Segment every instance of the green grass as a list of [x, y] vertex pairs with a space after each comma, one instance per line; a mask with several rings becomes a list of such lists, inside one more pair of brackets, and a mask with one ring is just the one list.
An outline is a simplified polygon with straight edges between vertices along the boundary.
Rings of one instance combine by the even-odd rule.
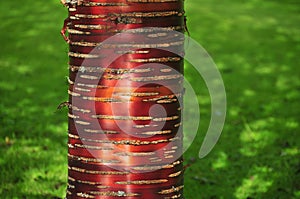
[[[211, 55], [222, 73], [226, 88], [228, 100], [228, 111], [226, 123], [221, 138], [211, 154], [202, 160], [197, 157], [210, 117], [209, 95], [202, 80], [194, 76], [193, 69], [187, 64], [186, 75], [194, 86], [199, 96], [201, 112], [201, 123], [198, 135], [185, 155], [186, 164], [192, 164], [185, 172], [185, 198], [190, 199], [236, 198], [240, 199], [253, 198], [279, 199], [300, 198], [300, 142], [299, 131], [300, 71], [299, 67], [300, 37], [300, 7], [298, 1], [258, 0], [239, 1], [235, 0], [188, 0], [186, 4], [189, 30], [191, 34]], [[65, 193], [67, 174], [67, 123], [66, 110], [56, 112], [56, 108], [59, 103], [67, 100], [65, 77], [67, 73], [67, 46], [59, 34], [62, 23], [67, 14], [66, 9], [61, 6], [58, 0], [42, 1], [25, 0], [21, 1], [0, 1], [0, 38], [1, 42], [0, 53], [0, 186], [0, 198], [62, 198]]]

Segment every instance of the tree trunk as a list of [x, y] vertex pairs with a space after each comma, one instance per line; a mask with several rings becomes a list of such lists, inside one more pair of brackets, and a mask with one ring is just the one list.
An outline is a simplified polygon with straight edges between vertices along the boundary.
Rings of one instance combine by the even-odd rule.
[[[69, 102], [68, 181], [67, 198], [92, 198], [111, 199], [115, 198], [142, 199], [164, 199], [183, 198], [182, 133], [181, 112], [183, 88], [182, 84], [183, 62], [183, 40], [171, 30], [184, 32], [184, 19], [183, 0], [88, 0], [84, 1], [70, 0], [62, 2], [69, 8], [69, 16], [62, 31], [63, 36], [69, 44], [69, 66], [70, 70], [69, 79]], [[171, 50], [174, 46], [181, 51], [180, 55]], [[64, 35], [67, 28], [69, 36]], [[166, 28], [161, 30], [153, 27]]]

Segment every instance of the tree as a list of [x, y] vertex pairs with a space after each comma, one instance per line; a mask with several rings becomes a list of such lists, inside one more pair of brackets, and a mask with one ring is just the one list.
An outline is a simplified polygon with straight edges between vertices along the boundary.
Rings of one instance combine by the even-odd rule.
[[[69, 10], [69, 16], [65, 23], [62, 33], [65, 39], [69, 44], [69, 69], [69, 124], [68, 183], [67, 198], [97, 198], [106, 199], [122, 197], [124, 198], [163, 199], [183, 198], [183, 176], [181, 106], [183, 90], [181, 73], [183, 73], [183, 62], [182, 57], [170, 51], [169, 47], [175, 47], [183, 50], [183, 41], [170, 30], [184, 32], [185, 28], [184, 19], [183, 0], [62, 0]], [[120, 37], [115, 37], [117, 33], [125, 33]], [[67, 29], [69, 36], [65, 35]], [[108, 43], [100, 44], [108, 40]], [[165, 29], [155, 29], [154, 27]]]

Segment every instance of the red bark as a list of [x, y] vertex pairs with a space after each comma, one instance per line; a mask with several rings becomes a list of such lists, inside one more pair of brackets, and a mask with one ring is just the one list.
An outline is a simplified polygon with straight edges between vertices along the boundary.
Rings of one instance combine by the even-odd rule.
[[[141, 44], [139, 50], [121, 55], [111, 63], [105, 61], [103, 57], [95, 58], [90, 58], [88, 54], [92, 52], [94, 48], [102, 42], [118, 33], [138, 28], [161, 27], [184, 32], [184, 13], [182, 0], [103, 0], [79, 1], [64, 1], [69, 8], [69, 17], [65, 23], [68, 27], [69, 37], [65, 35], [66, 29], [61, 31], [70, 45], [69, 55], [70, 59], [69, 92], [70, 97], [69, 126], [69, 153], [68, 157], [69, 171], [67, 198], [99, 198], [104, 199], [123, 198], [134, 199], [138, 198], [147, 199], [164, 199], [183, 198], [182, 134], [181, 123], [182, 80], [176, 71], [183, 73], [183, 62], [180, 56], [165, 50], [153, 48], [145, 48], [145, 37], [135, 34], [129, 34], [127, 45]], [[120, 54], [127, 49], [124, 42], [109, 46], [103, 55], [107, 57], [113, 54]], [[157, 112], [150, 117], [149, 112], [153, 105], [161, 105], [165, 110], [166, 116]], [[175, 39], [170, 38], [157, 43], [168, 44]], [[92, 124], [95, 119], [102, 129]], [[94, 77], [99, 77], [95, 84]], [[130, 100], [124, 102], [123, 97]], [[184, 48], [180, 44], [177, 48]], [[154, 35], [159, 40], [160, 36]], [[102, 66], [109, 64], [107, 68]]]

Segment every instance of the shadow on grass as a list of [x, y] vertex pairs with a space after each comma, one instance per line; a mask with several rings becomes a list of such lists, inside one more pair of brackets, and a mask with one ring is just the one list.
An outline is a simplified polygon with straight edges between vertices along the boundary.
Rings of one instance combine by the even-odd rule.
[[58, 1], [47, 1], [49, 2], [25, 0], [21, 2], [5, 1], [0, 2], [1, 33], [0, 64], [1, 73], [0, 92], [1, 97], [0, 106], [0, 154], [0, 192], [1, 198], [62, 198], [66, 189], [67, 157], [67, 150], [66, 145], [67, 141], [66, 110], [59, 113], [55, 110], [59, 103], [66, 100], [66, 92], [67, 88], [64, 77], [67, 73], [67, 47], [59, 33], [65, 13]]

